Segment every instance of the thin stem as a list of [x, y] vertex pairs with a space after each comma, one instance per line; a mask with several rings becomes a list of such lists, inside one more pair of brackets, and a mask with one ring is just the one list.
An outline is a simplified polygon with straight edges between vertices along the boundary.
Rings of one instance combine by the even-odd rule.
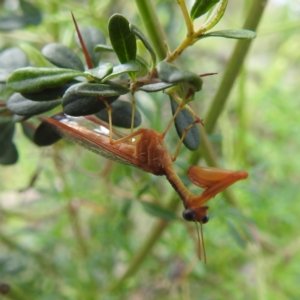
[[177, 1], [181, 7], [185, 20], [188, 29], [188, 33], [186, 37], [176, 49], [171, 53], [170, 53], [166, 59], [167, 62], [171, 62], [175, 60], [185, 49], [192, 45], [207, 31], [216, 25], [220, 20], [225, 12], [227, 6], [228, 0], [222, 0], [216, 7], [212, 13], [210, 17], [197, 31], [194, 31], [194, 28], [188, 13], [186, 10], [185, 1], [183, 0], [177, 0]]
[[185, 0], [177, 0], [178, 3], [182, 11], [185, 21], [187, 29], [187, 37], [193, 35], [194, 31], [194, 27], [188, 11], [186, 5]]
[[150, 39], [154, 47], [159, 60], [163, 60], [167, 55], [166, 38], [163, 30], [160, 24], [160, 22], [156, 13], [156, 10], [152, 0], [135, 0], [137, 6], [139, 11], [139, 13], [142, 19]]
[[[234, 83], [239, 73], [250, 47], [252, 40], [239, 40], [237, 43], [225, 70], [223, 78], [218, 90], [213, 100], [209, 111], [205, 120], [205, 124], [206, 130], [209, 134], [213, 131], [217, 121], [224, 107]], [[243, 28], [252, 30], [256, 30], [263, 14], [264, 10], [266, 6], [267, 0], [254, 0], [251, 7], [247, 18], [244, 24]]]

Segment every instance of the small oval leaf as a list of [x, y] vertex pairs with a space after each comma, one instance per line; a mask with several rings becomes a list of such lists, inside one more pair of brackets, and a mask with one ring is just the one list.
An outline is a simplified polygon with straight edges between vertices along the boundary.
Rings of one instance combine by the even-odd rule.
[[45, 122], [42, 122], [38, 127], [35, 132], [33, 137], [33, 141], [36, 145], [41, 146], [48, 146], [53, 144], [56, 142], [61, 139], [61, 137], [57, 132], [54, 127], [50, 124]]
[[61, 44], [57, 43], [50, 43], [43, 47], [42, 51], [41, 51], [45, 58], [46, 58], [53, 64], [58, 67], [62, 68], [73, 69], [81, 71], [84, 71], [84, 66], [82, 62], [79, 58], [72, 50], [65, 46]]
[[[186, 110], [181, 110], [175, 119], [175, 127], [178, 135], [181, 139], [183, 132], [189, 125], [195, 121], [192, 115]], [[197, 126], [193, 126], [193, 127], [189, 129], [183, 141], [183, 143], [189, 150], [193, 151], [197, 150], [200, 145], [200, 132], [198, 127]], [[175, 113], [178, 107], [178, 105], [176, 101], [171, 97], [170, 98], [173, 115]]]
[[[62, 102], [64, 113], [71, 116], [83, 116], [87, 115], [94, 114], [105, 108], [106, 108], [105, 104], [99, 97], [99, 92], [92, 95], [91, 96], [91, 92], [86, 92], [88, 93], [84, 95], [78, 93], [77, 88], [78, 85], [75, 85], [68, 89], [63, 98], [63, 102]], [[119, 97], [119, 93], [118, 95], [110, 97], [105, 97], [105, 99], [109, 105]]]
[[234, 39], [253, 39], [256, 37], [256, 33], [253, 31], [245, 29], [241, 29], [239, 30], [228, 30], [216, 31], [210, 32], [202, 36], [201, 39], [203, 38], [210, 37], [220, 37]]
[[169, 83], [185, 83], [189, 84], [191, 88], [195, 91], [200, 91], [202, 87], [202, 80], [199, 75], [196, 74], [189, 71], [184, 71], [177, 68], [173, 65], [167, 62], [162, 61], [157, 65], [157, 69], [158, 77], [163, 81]]
[[107, 97], [118, 96], [129, 93], [129, 89], [121, 85], [114, 83], [111, 82], [110, 84], [94, 83], [82, 83], [74, 85], [77, 95], [88, 96], [102, 96]]
[[[131, 128], [132, 110], [132, 104], [128, 102], [118, 100], [116, 101], [110, 105], [112, 114], [112, 124], [119, 127], [126, 128]], [[95, 115], [102, 120], [108, 123], [109, 119], [108, 118], [108, 114], [107, 109], [103, 109]], [[140, 125], [142, 120], [140, 112], [139, 112], [136, 107], [134, 115], [134, 127], [136, 127]]]
[[16, 163], [18, 159], [18, 152], [16, 147], [15, 144], [10, 141], [5, 142], [7, 143], [1, 143], [0, 152], [0, 164], [5, 165], [11, 165]]
[[47, 88], [39, 92], [35, 93], [21, 93], [21, 95], [27, 99], [35, 101], [49, 101], [56, 100], [62, 98], [66, 90], [76, 83], [79, 83], [77, 82], [73, 82], [65, 84], [64, 85], [53, 88]]
[[175, 83], [168, 83], [162, 82], [158, 82], [156, 83], [155, 83], [144, 85], [141, 88], [140, 86], [140, 90], [150, 93], [151, 92], [155, 92], [164, 90], [177, 84]]
[[82, 72], [69, 69], [51, 68], [39, 68], [29, 67], [27, 68], [22, 68], [15, 71], [12, 74], [8, 79], [8, 86], [17, 92], [22, 93], [32, 93], [39, 92], [47, 88], [53, 88], [62, 85], [78, 76], [86, 76]]
[[114, 14], [109, 20], [108, 27], [109, 35], [112, 46], [120, 62], [123, 63], [136, 60], [136, 51], [137, 51], [135, 34], [130, 31], [129, 27], [129, 23], [127, 19], [123, 16], [119, 14]]
[[129, 74], [133, 72], [135, 73], [140, 71], [140, 66], [137, 62], [133, 61], [129, 61], [129, 62], [115, 66], [110, 74], [103, 79], [103, 83], [104, 82], [122, 74], [127, 73]]
[[111, 63], [105, 63], [96, 68], [90, 69], [84, 73], [91, 75], [94, 79], [101, 81], [105, 76], [106, 76], [112, 73], [113, 69], [113, 64]]
[[190, 13], [191, 19], [194, 20], [198, 18], [207, 12], [216, 4], [221, 0], [196, 0], [193, 5]]
[[61, 104], [61, 100], [43, 101], [38, 101], [40, 102], [28, 100], [21, 95], [22, 94], [15, 93], [8, 99], [7, 104], [7, 108], [12, 112], [18, 115], [26, 116], [30, 116], [37, 115], [44, 112], [48, 111]]

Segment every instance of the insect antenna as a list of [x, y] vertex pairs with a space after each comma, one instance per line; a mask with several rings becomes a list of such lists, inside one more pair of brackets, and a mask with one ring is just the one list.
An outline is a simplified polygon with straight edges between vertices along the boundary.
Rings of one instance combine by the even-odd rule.
[[[202, 254], [203, 256], [204, 263], [206, 263], [206, 255], [204, 239], [203, 230], [203, 226], [201, 221], [199, 226], [197, 221], [195, 221], [195, 223], [197, 234], [197, 253], [199, 260], [202, 260]], [[200, 225], [200, 229], [199, 227]]]

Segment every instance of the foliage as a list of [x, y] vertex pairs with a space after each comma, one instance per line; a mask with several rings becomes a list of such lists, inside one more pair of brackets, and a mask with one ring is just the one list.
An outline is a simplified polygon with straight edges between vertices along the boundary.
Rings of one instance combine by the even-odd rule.
[[[157, 11], [166, 31], [170, 45], [179, 44], [177, 51], [171, 51], [163, 62], [153, 43], [147, 39], [149, 27], [143, 27], [137, 17], [139, 13], [132, 2], [113, 7], [108, 1], [91, 1], [87, 9], [77, 2], [63, 0], [59, 7], [55, 2], [31, 2], [45, 13], [42, 26], [25, 28], [10, 35], [2, 31], [2, 40], [1, 83], [2, 104], [1, 108], [1, 163], [12, 164], [19, 158], [19, 164], [2, 169], [1, 194], [1, 282], [10, 283], [11, 291], [7, 296], [16, 299], [120, 299], [135, 297], [173, 299], [191, 299], [200, 294], [205, 298], [218, 299], [228, 294], [236, 299], [285, 299], [297, 297], [297, 287], [290, 282], [300, 276], [297, 264], [299, 241], [296, 228], [297, 212], [290, 213], [289, 208], [294, 206], [297, 195], [297, 162], [283, 159], [283, 151], [292, 157], [299, 143], [296, 131], [291, 142], [289, 138], [296, 129], [297, 103], [285, 100], [295, 98], [297, 94], [293, 75], [297, 68], [289, 68], [287, 57], [297, 62], [298, 56], [294, 42], [295, 29], [287, 29], [288, 35], [281, 34], [280, 27], [265, 39], [258, 38], [249, 57], [249, 64], [244, 64], [229, 103], [221, 108], [222, 113], [215, 131], [209, 131], [209, 135], [193, 133], [191, 140], [200, 137], [196, 145], [185, 142], [188, 148], [197, 149], [201, 139], [201, 148], [192, 154], [186, 149], [181, 150], [177, 163], [178, 171], [187, 170], [189, 162], [198, 163], [202, 155], [209, 163], [212, 154], [206, 150], [207, 141], [218, 154], [218, 163], [229, 169], [245, 168], [250, 171], [250, 179], [238, 185], [235, 190], [236, 199], [231, 194], [211, 200], [212, 222], [205, 226], [208, 264], [196, 263], [195, 229], [176, 218], [174, 200], [178, 200], [164, 180], [119, 164], [112, 164], [104, 159], [60, 143], [42, 150], [33, 147], [14, 124], [21, 121], [24, 134], [32, 140], [37, 123], [31, 116], [49, 111], [54, 112], [62, 109], [74, 115], [83, 115], [83, 108], [92, 107], [84, 113], [98, 113], [103, 120], [104, 106], [94, 106], [95, 95], [102, 94], [111, 101], [114, 114], [120, 107], [118, 97], [134, 90], [137, 101], [138, 114], [143, 117], [143, 125], [160, 131], [175, 111], [174, 105], [192, 101], [193, 110], [184, 110], [175, 123], [178, 134], [194, 119], [193, 111], [199, 112], [206, 125], [205, 111], [210, 111], [211, 95], [215, 93], [232, 41], [206, 38], [216, 36], [236, 38], [254, 38], [251, 31], [221, 30], [226, 27], [235, 28], [237, 22], [224, 18], [218, 25], [220, 30], [210, 32], [211, 13], [191, 38], [184, 38], [186, 33], [178, 28], [186, 21], [187, 32], [191, 29], [188, 14], [184, 13], [184, 1], [157, 3]], [[75, 15], [93, 67], [83, 68], [84, 64], [90, 65], [84, 51], [75, 53], [73, 49], [83, 47], [77, 37], [77, 47], [70, 36], [74, 28], [69, 15], [70, 6]], [[277, 19], [287, 23], [290, 13], [286, 12], [293, 4], [282, 6], [270, 5], [265, 18], [271, 24]], [[129, 45], [114, 43], [111, 31], [115, 25], [120, 29], [117, 34], [130, 34]], [[201, 10], [201, 1], [196, 1], [190, 12], [194, 20], [212, 8]], [[242, 4], [228, 9], [225, 15], [242, 15]], [[125, 128], [131, 118], [131, 109], [120, 104], [126, 115], [127, 124], [113, 124]], [[177, 142], [171, 130], [166, 139], [171, 149], [175, 149]], [[204, 78], [198, 76], [200, 72], [217, 71], [221, 74]], [[134, 85], [148, 73], [150, 81], [145, 86]], [[270, 59], [276, 54], [268, 41], [275, 40], [278, 61]], [[173, 100], [171, 110], [167, 96], [160, 91], [167, 88]], [[5, 63], [12, 54], [19, 59], [16, 65]], [[57, 141], [43, 131], [47, 143]], [[180, 99], [174, 97], [176, 89], [181, 91]], [[112, 47], [105, 44], [109, 35]], [[184, 18], [178, 19], [180, 7]], [[8, 47], [23, 42], [19, 48]], [[182, 36], [183, 44], [174, 38]], [[30, 66], [12, 73], [13, 69]], [[4, 82], [9, 77], [9, 90]], [[280, 124], [288, 124], [289, 132]], [[137, 127], [142, 120], [137, 116]], [[278, 84], [284, 78], [285, 85]], [[177, 65], [169, 64], [176, 59]], [[34, 52], [35, 47], [42, 51]]]

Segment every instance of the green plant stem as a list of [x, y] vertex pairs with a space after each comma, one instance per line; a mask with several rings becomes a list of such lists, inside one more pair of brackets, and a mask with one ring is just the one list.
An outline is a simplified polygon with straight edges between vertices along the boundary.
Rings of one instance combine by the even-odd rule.
[[194, 27], [188, 11], [186, 5], [185, 0], [177, 0], [178, 3], [182, 11], [185, 21], [187, 29], [187, 37], [191, 36], [194, 32]]
[[159, 60], [163, 60], [167, 55], [166, 38], [163, 30], [160, 24], [160, 22], [156, 13], [156, 10], [152, 0], [135, 0], [138, 9], [141, 17], [145, 26], [145, 27]]
[[[222, 81], [216, 94], [213, 100], [209, 111], [205, 119], [205, 125], [207, 133], [211, 133], [212, 132], [228, 98], [230, 92], [242, 66], [251, 44], [253, 40], [239, 40], [237, 43], [235, 48], [227, 65]], [[268, 0], [253, 0], [249, 13], [244, 24], [243, 28], [248, 29], [255, 31], [257, 28], [262, 16]]]

